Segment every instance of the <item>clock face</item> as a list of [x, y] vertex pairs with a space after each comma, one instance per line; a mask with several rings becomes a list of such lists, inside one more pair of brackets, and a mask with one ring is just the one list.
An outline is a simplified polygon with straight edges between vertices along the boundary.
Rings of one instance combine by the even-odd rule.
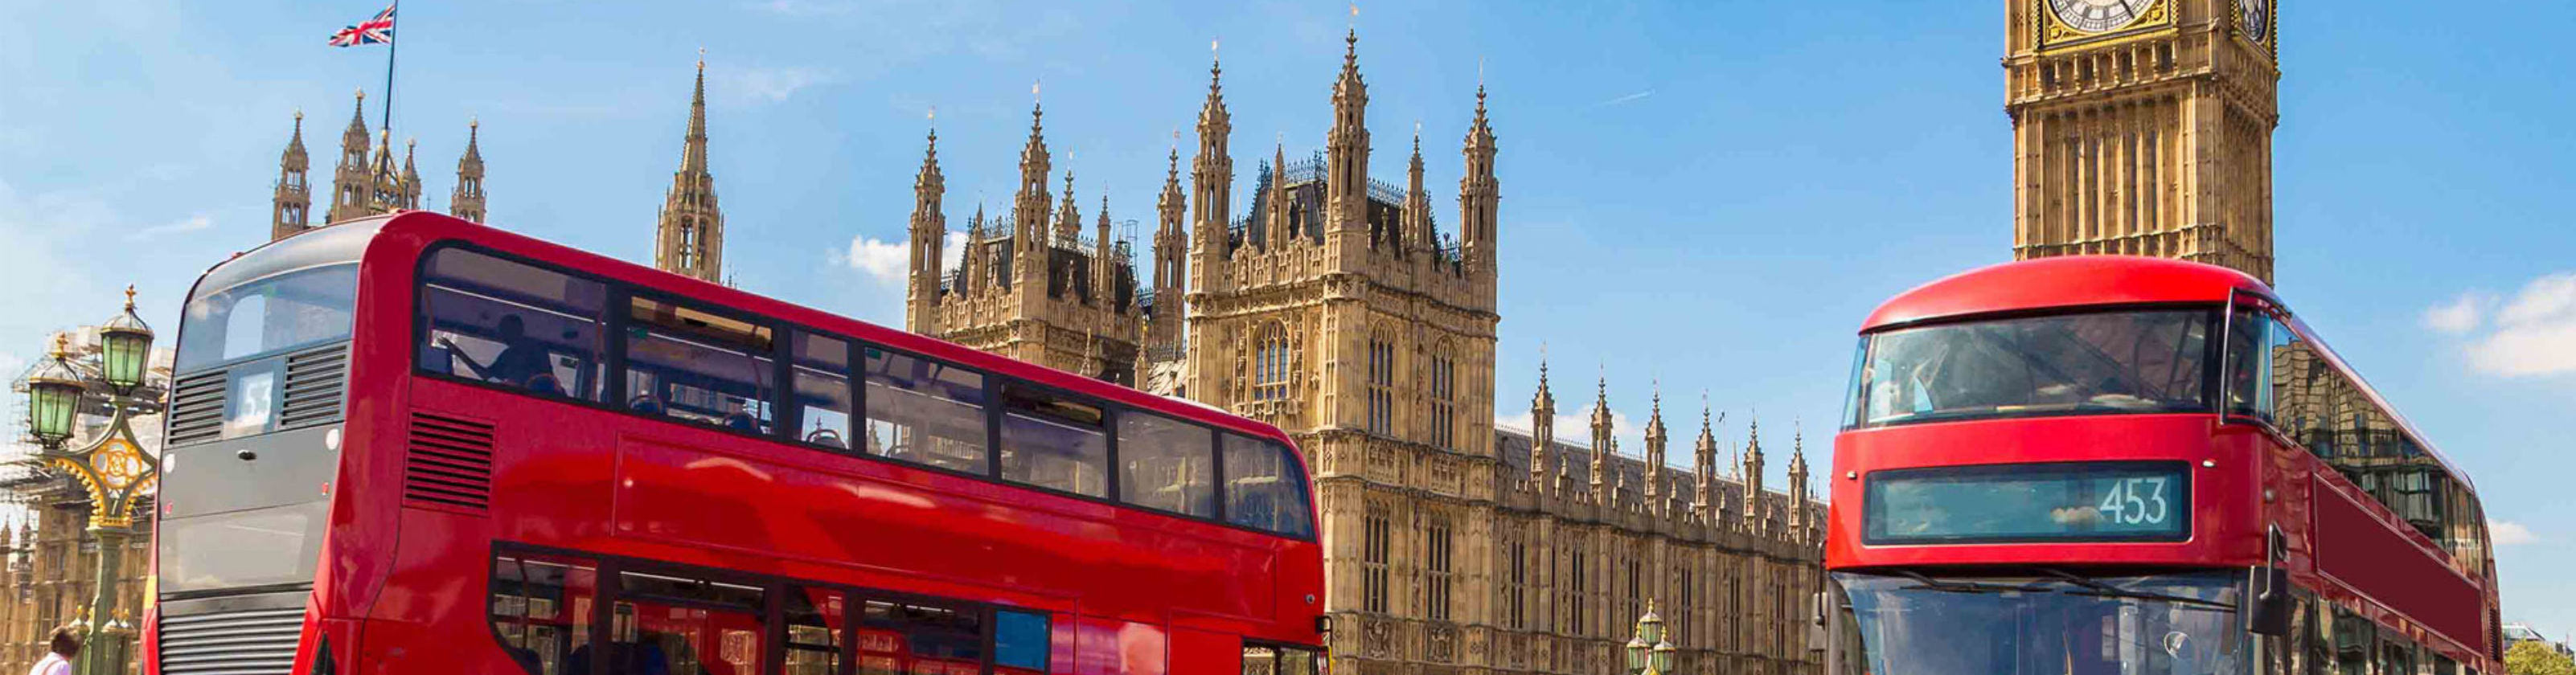
[[2047, 0], [2054, 16], [2068, 27], [2082, 33], [2101, 33], [2117, 30], [2130, 24], [2158, 0]]
[[2240, 28], [2247, 37], [2256, 43], [2268, 43], [2269, 37], [2272, 0], [2235, 0], [2235, 6], [2238, 11]]

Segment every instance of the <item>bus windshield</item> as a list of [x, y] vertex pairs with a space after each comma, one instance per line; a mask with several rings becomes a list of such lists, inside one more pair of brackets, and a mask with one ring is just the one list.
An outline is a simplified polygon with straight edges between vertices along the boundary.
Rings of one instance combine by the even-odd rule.
[[1847, 427], [2037, 415], [2214, 411], [2208, 399], [2214, 309], [2183, 309], [2084, 313], [1955, 323], [1865, 334], [1851, 392], [1853, 417], [1845, 421]]
[[2236, 617], [2240, 572], [2213, 571], [2151, 576], [2091, 577], [2049, 575], [2037, 578], [1935, 578], [1909, 574], [1894, 576], [1840, 573], [1834, 577], [1849, 595], [1850, 618], [1859, 635], [1860, 671], [1877, 675], [2238, 675], [2250, 672], [2247, 641]]
[[185, 373], [210, 365], [346, 338], [350, 334], [357, 287], [357, 265], [353, 262], [297, 270], [244, 283], [202, 295], [187, 303], [183, 320], [191, 330], [185, 330], [175, 358], [175, 370]]

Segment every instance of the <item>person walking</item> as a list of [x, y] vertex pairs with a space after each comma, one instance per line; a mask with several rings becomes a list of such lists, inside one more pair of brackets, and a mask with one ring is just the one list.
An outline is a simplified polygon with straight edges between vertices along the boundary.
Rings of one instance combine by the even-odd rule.
[[71, 626], [64, 626], [53, 630], [49, 638], [50, 651], [31, 668], [28, 675], [70, 675], [73, 671], [72, 660], [82, 649], [82, 638], [77, 629]]

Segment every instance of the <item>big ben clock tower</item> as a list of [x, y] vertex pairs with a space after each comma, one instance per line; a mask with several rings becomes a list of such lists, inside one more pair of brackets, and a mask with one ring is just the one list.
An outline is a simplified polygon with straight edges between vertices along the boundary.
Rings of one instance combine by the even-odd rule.
[[2134, 254], [2186, 259], [2231, 267], [2272, 281], [2271, 134], [2278, 121], [2274, 0], [2009, 0], [2008, 104], [2015, 137], [2015, 258], [2020, 259], [2079, 254]]

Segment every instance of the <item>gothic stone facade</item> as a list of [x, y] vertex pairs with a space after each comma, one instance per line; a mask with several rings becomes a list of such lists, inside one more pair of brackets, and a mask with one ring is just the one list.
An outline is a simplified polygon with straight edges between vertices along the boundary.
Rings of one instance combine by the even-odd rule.
[[2064, 3], [2015, 2], [2008, 11], [2007, 108], [2015, 126], [2015, 258], [2078, 254], [2134, 254], [2186, 259], [2231, 267], [2270, 282], [2273, 270], [2271, 132], [2278, 124], [2274, 3], [2269, 0], [2149, 0], [2128, 3], [2108, 17], [2076, 13], [2073, 20], [2060, 17]]
[[[912, 330], [1017, 358], [1187, 397], [1275, 424], [1295, 436], [1313, 468], [1325, 549], [1335, 672], [1369, 675], [1614, 672], [1630, 626], [1652, 599], [1674, 623], [1684, 670], [1791, 675], [1816, 672], [1793, 613], [1819, 584], [1821, 506], [1806, 498], [1804, 460], [1795, 460], [1788, 494], [1762, 490], [1758, 440], [1750, 441], [1743, 479], [1717, 478], [1713, 431], [1703, 431], [1695, 472], [1664, 468], [1664, 436], [1658, 404], [1643, 460], [1617, 455], [1606, 412], [1598, 413], [1592, 446], [1557, 443], [1552, 436], [1553, 399], [1542, 392], [1531, 435], [1494, 427], [1494, 379], [1499, 183], [1493, 170], [1497, 147], [1481, 89], [1461, 152], [1464, 169], [1454, 232], [1436, 227], [1417, 136], [1404, 187], [1368, 178], [1367, 86], [1359, 74], [1354, 34], [1332, 93], [1333, 124], [1322, 151], [1294, 163], [1280, 147], [1259, 167], [1245, 216], [1235, 217], [1230, 124], [1216, 67], [1198, 119], [1198, 140], [1185, 191], [1176, 151], [1158, 202], [1150, 290], [1134, 298], [1131, 260], [1101, 239], [1080, 243], [1069, 195], [1048, 230], [1049, 159], [1035, 124], [1023, 156], [1021, 185], [1006, 236], [987, 232], [982, 217], [972, 220], [960, 271], [940, 269], [942, 177], [933, 152], [917, 177], [907, 321]], [[1107, 302], [1054, 293], [1089, 282]], [[1066, 259], [1109, 263], [1057, 279]]]
[[[416, 144], [408, 144], [399, 170], [393, 162], [389, 130], [378, 132], [380, 138], [372, 140], [364, 120], [364, 91], [357, 92], [355, 109], [344, 134], [336, 167], [330, 205], [323, 222], [316, 224], [312, 219], [313, 196], [309, 180], [310, 156], [302, 139], [302, 112], [295, 113], [291, 137], [281, 156], [278, 177], [272, 188], [272, 242], [319, 226], [396, 211], [421, 209], [423, 183], [416, 166]], [[469, 122], [469, 142], [458, 163], [457, 180], [451, 195], [450, 214], [456, 217], [481, 223], [487, 216], [483, 181], [486, 167], [479, 151], [479, 120]]]

